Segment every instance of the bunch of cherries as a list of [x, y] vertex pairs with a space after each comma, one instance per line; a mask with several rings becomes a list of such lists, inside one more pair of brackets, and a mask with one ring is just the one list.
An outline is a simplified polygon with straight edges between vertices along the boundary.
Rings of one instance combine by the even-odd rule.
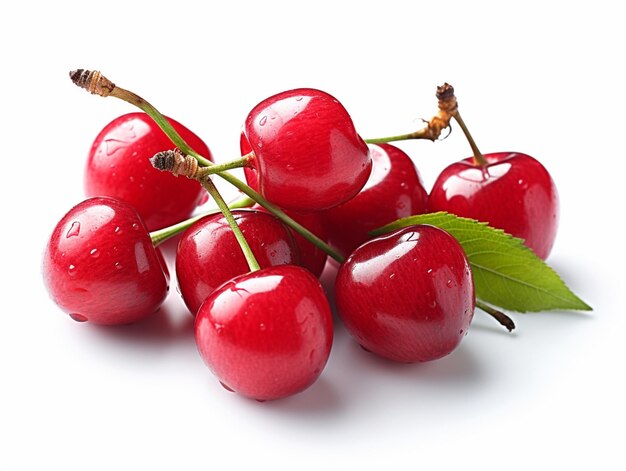
[[[90, 198], [73, 207], [57, 224], [47, 244], [43, 260], [43, 277], [52, 299], [76, 321], [107, 325], [133, 324], [158, 310], [169, 289], [169, 272], [157, 244], [182, 232], [176, 255], [176, 274], [182, 299], [195, 318], [195, 338], [202, 358], [226, 388], [258, 400], [278, 399], [304, 390], [318, 378], [328, 359], [333, 337], [333, 320], [327, 297], [318, 280], [330, 254], [340, 265], [334, 286], [337, 311], [349, 333], [367, 350], [400, 363], [435, 360], [454, 351], [469, 328], [476, 304], [471, 269], [461, 245], [448, 233], [434, 226], [416, 225], [374, 238], [368, 232], [402, 217], [441, 210], [487, 222], [525, 240], [540, 257], [547, 258], [556, 234], [558, 202], [555, 186], [544, 166], [528, 155], [508, 152], [481, 155], [472, 140], [475, 155], [445, 168], [428, 195], [409, 155], [384, 141], [418, 137], [435, 138], [453, 116], [462, 124], [450, 86], [439, 88], [440, 111], [422, 132], [365, 142], [358, 134], [346, 109], [331, 95], [311, 88], [283, 92], [262, 101], [248, 114], [240, 140], [242, 158], [216, 165], [207, 146], [182, 124], [163, 116], [144, 99], [111, 83], [97, 72], [80, 70], [70, 73], [73, 82], [93, 93], [123, 99], [148, 112], [123, 115], [104, 127], [92, 145], [85, 170], [85, 192]], [[217, 173], [247, 195], [227, 206], [211, 179]], [[205, 202], [207, 189], [221, 210], [190, 218], [196, 207]], [[227, 172], [234, 167], [244, 167], [247, 185]]]

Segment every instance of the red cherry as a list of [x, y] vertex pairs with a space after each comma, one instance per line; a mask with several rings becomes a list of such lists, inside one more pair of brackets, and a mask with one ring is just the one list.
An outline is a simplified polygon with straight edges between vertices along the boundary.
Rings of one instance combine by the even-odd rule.
[[[321, 275], [324, 269], [328, 254], [310, 242], [293, 230], [289, 228], [299, 249], [300, 257], [300, 261], [299, 265], [307, 269], [317, 277]], [[325, 242], [327, 241], [327, 231], [323, 223], [321, 213], [317, 212], [311, 212], [305, 213], [286, 210], [286, 214]], [[262, 211], [268, 210], [257, 204], [252, 208]]]
[[557, 232], [559, 207], [557, 190], [553, 181], [545, 167], [532, 157], [519, 153], [503, 152], [483, 155], [488, 164], [484, 167], [474, 165], [472, 157], [451, 165], [442, 172], [435, 182], [429, 198], [429, 210], [434, 211], [444, 211], [485, 222], [523, 240], [541, 259], [546, 259], [551, 251]]
[[328, 301], [318, 280], [307, 270], [294, 266], [280, 266], [269, 268], [239, 276], [222, 285], [202, 304], [195, 321], [195, 338], [200, 353], [205, 362], [224, 386], [245, 396], [260, 400], [277, 399], [298, 393], [312, 384], [320, 374], [328, 359], [331, 348], [333, 334], [332, 317]]
[[136, 210], [126, 202], [106, 197], [97, 197], [83, 201], [70, 210], [56, 226], [48, 242], [43, 259], [43, 277], [50, 295], [57, 304], [75, 320], [107, 325], [129, 324], [154, 313], [165, 299], [168, 288], [167, 268], [159, 251], [153, 247], [150, 237], [144, 224]]
[[474, 309], [474, 288], [469, 263], [459, 243], [445, 231], [431, 226], [420, 225], [405, 228], [367, 242], [355, 250], [339, 269], [335, 286], [336, 304], [340, 315], [348, 331], [364, 348], [383, 357], [402, 362], [430, 361], [445, 356], [456, 348], [469, 328]]
[[370, 173], [371, 165], [367, 145], [357, 134], [350, 116], [342, 105], [333, 96], [318, 90], [304, 88], [284, 92], [266, 99], [253, 108], [246, 120], [241, 140], [242, 155], [254, 151], [255, 156], [245, 171], [247, 182], [270, 201], [283, 208], [305, 211], [320, 210], [335, 206], [350, 199], [363, 187]]
[[[107, 125], [95, 139], [89, 154], [85, 171], [85, 192], [87, 196], [110, 196], [127, 201], [136, 208], [150, 230], [156, 230], [181, 221], [190, 216], [193, 211], [206, 197], [206, 193], [198, 182], [184, 178], [177, 178], [168, 172], [161, 172], [153, 168], [149, 160], [155, 153], [172, 148], [173, 144], [148, 115], [143, 113], [130, 113], [117, 118]], [[211, 159], [210, 151], [204, 143], [194, 134], [175, 120], [167, 118], [174, 128], [190, 146], [202, 155]]]
[[[176, 271], [180, 292], [190, 312], [195, 315], [203, 301], [219, 286], [230, 279], [249, 272], [249, 266], [231, 229], [224, 217], [220, 213], [203, 218], [192, 225], [183, 235], [178, 245], [176, 260]], [[288, 229], [272, 215], [260, 211], [237, 209], [232, 212], [256, 259], [262, 268], [278, 265], [295, 264], [299, 262], [298, 249]]]
[[428, 196], [416, 167], [407, 154], [398, 148], [388, 144], [369, 145], [373, 163], [371, 175], [361, 191], [349, 201], [324, 212], [324, 218], [329, 236], [329, 242], [343, 253], [348, 254], [361, 244], [371, 238], [367, 233], [399, 218], [426, 212]]

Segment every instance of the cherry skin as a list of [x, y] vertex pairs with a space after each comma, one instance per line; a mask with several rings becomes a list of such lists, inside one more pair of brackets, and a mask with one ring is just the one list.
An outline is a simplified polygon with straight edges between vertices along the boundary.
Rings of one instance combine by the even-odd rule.
[[371, 161], [366, 143], [357, 134], [350, 116], [342, 105], [330, 95], [318, 90], [305, 88], [287, 91], [268, 98], [253, 108], [246, 120], [241, 140], [241, 150], [243, 155], [254, 152], [254, 157], [245, 171], [247, 182], [270, 201], [283, 208], [304, 211], [323, 210], [342, 203], [353, 197], [365, 185], [371, 169]]
[[200, 308], [195, 321], [195, 339], [202, 358], [224, 386], [245, 396], [259, 400], [272, 400], [292, 395], [309, 387], [319, 376], [329, 357], [333, 335], [332, 314], [325, 294], [318, 280], [308, 271], [300, 267], [286, 265], [267, 268], [237, 277], [225, 283], [210, 295]]
[[[300, 257], [300, 261], [299, 265], [307, 269], [317, 277], [321, 276], [325, 266], [328, 254], [307, 240], [302, 236], [289, 228], [299, 249]], [[305, 213], [286, 210], [286, 214], [325, 242], [327, 242], [327, 231], [323, 222], [321, 213], [317, 212], [311, 212]], [[267, 210], [261, 206], [257, 204], [252, 207], [263, 212]]]
[[448, 166], [438, 177], [434, 184], [429, 197], [429, 211], [444, 211], [485, 222], [525, 241], [526, 245], [544, 260], [548, 257], [556, 237], [558, 223], [559, 205], [557, 189], [551, 177], [545, 167], [535, 159], [525, 154], [509, 152], [503, 152], [483, 155], [488, 164], [484, 167], [474, 165], [472, 157]]
[[[203, 302], [216, 288], [233, 277], [249, 272], [249, 267], [244, 255], [228, 223], [220, 213], [202, 218], [185, 231], [177, 247], [176, 264], [176, 271], [180, 293], [190, 312], [195, 315]], [[290, 232], [278, 219], [267, 213], [260, 211], [239, 209], [232, 212], [257, 261], [262, 268], [278, 265], [299, 264], [299, 255], [297, 246]]]
[[337, 275], [335, 287], [336, 304], [340, 316], [350, 334], [367, 350], [383, 357], [400, 362], [423, 362], [437, 359], [450, 353], [457, 347], [470, 326], [473, 315], [475, 302], [473, 281], [469, 263], [459, 243], [445, 231], [431, 226], [418, 225], [401, 229], [387, 235], [375, 238], [356, 249], [342, 264]]
[[70, 210], [55, 227], [45, 250], [42, 269], [45, 284], [52, 299], [75, 320], [105, 325], [121, 325], [135, 322], [155, 312], [166, 297], [169, 279], [166, 266], [160, 252], [154, 248], [146, 228], [137, 211], [126, 202], [106, 197], [95, 197], [83, 201]]
[[[127, 201], [137, 209], [149, 230], [155, 230], [177, 223], [189, 217], [195, 208], [206, 199], [206, 193], [198, 182], [185, 178], [178, 178], [167, 172], [161, 172], [153, 168], [149, 160], [155, 153], [173, 148], [171, 141], [146, 113], [131, 113], [116, 118], [103, 129], [96, 138], [88, 155], [84, 180], [85, 192], [87, 196], [110, 196]], [[202, 155], [211, 159], [210, 151], [204, 143], [194, 134], [175, 120], [167, 118], [173, 127], [190, 146]]]
[[426, 212], [428, 196], [416, 167], [407, 154], [398, 148], [389, 144], [369, 145], [373, 163], [372, 171], [367, 182], [360, 192], [348, 202], [323, 212], [324, 221], [328, 231], [330, 243], [344, 254], [348, 254], [371, 237], [367, 233], [397, 219]]

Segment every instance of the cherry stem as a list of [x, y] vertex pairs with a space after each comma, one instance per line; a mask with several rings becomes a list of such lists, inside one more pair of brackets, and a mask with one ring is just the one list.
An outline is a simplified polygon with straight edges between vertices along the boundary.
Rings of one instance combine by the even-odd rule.
[[207, 176], [199, 180], [202, 185], [214, 199], [219, 209], [228, 223], [236, 238], [243, 252], [251, 272], [260, 270], [260, 266], [253, 253], [246, 239], [238, 225], [229, 208], [216, 187], [211, 178]]
[[219, 173], [227, 170], [244, 167], [249, 165], [249, 163], [255, 156], [254, 152], [249, 152], [251, 153], [245, 155], [238, 159], [233, 160], [228, 162], [217, 164], [212, 164], [211, 166], [203, 167], [198, 171], [198, 176], [206, 176]]
[[[150, 235], [152, 242], [155, 247], [184, 231], [196, 222], [204, 217], [216, 214], [220, 212], [218, 208], [215, 208], [193, 217], [170, 226], [151, 232]], [[252, 206], [255, 202], [245, 195], [235, 201], [227, 205], [231, 210], [234, 209], [243, 208]]]
[[510, 332], [515, 329], [515, 325], [512, 319], [502, 312], [497, 310], [490, 306], [485, 304], [477, 299], [475, 305], [480, 309], [491, 316], [495, 319]]
[[454, 93], [454, 89], [449, 83], [445, 83], [437, 88], [436, 96], [438, 100], [438, 113], [428, 121], [425, 121], [426, 124], [424, 128], [411, 133], [381, 138], [367, 139], [365, 141], [371, 144], [376, 144], [402, 140], [417, 139], [428, 139], [433, 141], [438, 139], [443, 129], [448, 128], [450, 124], [450, 120], [453, 118], [457, 121], [470, 145], [473, 155], [474, 165], [483, 167], [487, 165], [487, 161], [478, 148], [474, 140], [462, 118], [458, 110], [458, 102]]
[[478, 148], [474, 140], [457, 109], [452, 116], [457, 122], [461, 128], [465, 136], [469, 143], [473, 153], [474, 165], [484, 167], [488, 164], [485, 158]]
[[380, 144], [392, 142], [397, 141], [409, 140], [414, 139], [425, 139], [434, 140], [430, 134], [427, 127], [420, 130], [405, 134], [398, 135], [379, 138], [375, 138], [365, 139], [365, 142], [369, 144]]
[[[113, 96], [139, 108], [151, 117], [169, 138], [176, 147], [185, 154], [194, 157], [202, 167], [212, 167], [214, 164], [191, 148], [157, 109], [144, 99], [132, 92], [117, 86], [97, 71], [79, 69], [69, 73], [74, 84], [92, 93], [104, 97]], [[222, 171], [216, 174], [237, 188], [242, 192], [265, 208], [284, 223], [337, 261], [341, 263], [345, 257], [303, 226], [296, 222], [279, 208], [268, 201], [245, 183], [226, 171]]]

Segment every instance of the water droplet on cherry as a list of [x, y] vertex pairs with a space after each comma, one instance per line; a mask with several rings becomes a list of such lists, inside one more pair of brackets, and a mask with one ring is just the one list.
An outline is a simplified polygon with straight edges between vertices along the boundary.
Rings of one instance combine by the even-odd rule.
[[65, 238], [69, 238], [74, 236], [78, 236], [80, 232], [80, 224], [78, 221], [74, 221], [68, 231]]
[[68, 272], [70, 276], [74, 276], [76, 273], [76, 269], [75, 265], [71, 264], [70, 264], [68, 268]]
[[96, 248], [95, 248], [90, 251], [90, 255], [94, 258], [98, 258], [100, 254], [99, 250]]
[[122, 141], [115, 139], [107, 139], [106, 141], [105, 139], [106, 152], [107, 156], [111, 156], [123, 148], [126, 147], [126, 143]]
[[452, 280], [450, 279], [448, 280], [447, 281], [446, 285], [448, 288], [452, 288], [454, 285]]
[[267, 116], [264, 116], [260, 119], [259, 124], [260, 126], [264, 126], [265, 125], [267, 120]]
[[77, 313], [70, 313], [69, 315], [74, 321], [79, 322], [85, 322], [88, 320], [87, 317], [81, 314]]
[[114, 265], [117, 270], [119, 270], [123, 269], [123, 267], [121, 263], [116, 261]]

